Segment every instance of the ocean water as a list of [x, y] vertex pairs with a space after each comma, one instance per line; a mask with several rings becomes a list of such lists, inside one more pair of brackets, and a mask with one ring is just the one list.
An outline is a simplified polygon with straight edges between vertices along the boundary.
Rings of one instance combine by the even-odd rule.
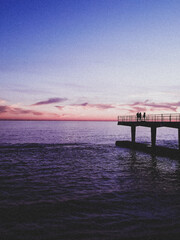
[[[0, 121], [0, 240], [27, 240], [80, 239], [86, 240], [137, 239], [179, 239], [180, 235], [180, 161], [171, 158], [161, 157], [155, 157], [145, 153], [115, 146], [116, 140], [130, 140], [130, 127], [117, 126], [117, 122], [66, 122]], [[174, 148], [178, 146], [177, 129], [160, 128], [157, 133], [157, 144]], [[150, 128], [137, 127], [137, 142], [145, 142], [150, 143]]]

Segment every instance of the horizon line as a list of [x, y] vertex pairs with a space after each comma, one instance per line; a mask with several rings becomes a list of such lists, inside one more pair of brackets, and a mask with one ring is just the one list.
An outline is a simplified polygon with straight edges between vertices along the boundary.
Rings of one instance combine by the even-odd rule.
[[65, 120], [61, 119], [56, 120], [58, 119], [0, 119], [0, 121], [82, 121], [80, 122], [84, 121], [88, 122], [86, 121], [97, 122], [114, 122], [118, 120], [109, 120], [101, 119], [103, 120], [93, 119], [95, 120], [90, 119], [84, 120], [86, 119], [78, 119], [80, 120], [76, 119], [70, 119], [72, 120], [64, 119]]

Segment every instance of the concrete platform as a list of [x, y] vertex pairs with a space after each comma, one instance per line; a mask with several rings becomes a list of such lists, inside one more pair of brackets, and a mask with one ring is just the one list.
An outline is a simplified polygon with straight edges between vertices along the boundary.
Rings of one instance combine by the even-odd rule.
[[134, 126], [136, 127], [140, 126], [145, 127], [156, 127], [154, 128], [161, 127], [165, 127], [176, 128], [180, 128], [180, 122], [162, 122], [158, 121], [160, 122], [146, 121], [118, 121], [118, 125], [130, 126]]
[[144, 152], [154, 155], [159, 156], [167, 157], [175, 159], [180, 160], [180, 150], [176, 149], [172, 149], [170, 148], [159, 146], [151, 147], [150, 145], [142, 143], [135, 143], [128, 141], [116, 141], [116, 146], [120, 147], [133, 149]]

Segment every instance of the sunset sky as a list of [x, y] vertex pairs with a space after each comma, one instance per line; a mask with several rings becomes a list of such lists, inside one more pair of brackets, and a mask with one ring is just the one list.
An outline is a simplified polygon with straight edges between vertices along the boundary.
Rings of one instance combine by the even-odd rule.
[[180, 0], [174, 0], [38, 0], [0, 0], [0, 119], [84, 120], [116, 120], [117, 115], [130, 115], [140, 111], [150, 113], [180, 112]]

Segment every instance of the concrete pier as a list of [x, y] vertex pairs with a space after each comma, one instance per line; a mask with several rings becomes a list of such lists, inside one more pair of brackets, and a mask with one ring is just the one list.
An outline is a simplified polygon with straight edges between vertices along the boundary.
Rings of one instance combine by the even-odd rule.
[[135, 143], [135, 138], [136, 130], [136, 126], [132, 125], [134, 126], [131, 126], [131, 137], [132, 143]]
[[[139, 119], [138, 120], [136, 116], [118, 116], [118, 125], [129, 126], [131, 127], [131, 144], [128, 144], [127, 141], [125, 143], [123, 140], [121, 145], [121, 141], [117, 141], [115, 145], [131, 146], [131, 148], [134, 144], [134, 146], [138, 145], [138, 148], [141, 144], [140, 143], [136, 143], [136, 138], [135, 140], [136, 134], [136, 127], [139, 126], [146, 127], [150, 127], [151, 129], [151, 151], [158, 152], [157, 149], [156, 142], [156, 136], [157, 128], [162, 127], [164, 127], [177, 128], [178, 132], [178, 143], [179, 149], [174, 151], [174, 149], [173, 148], [174, 153], [180, 152], [180, 114], [158, 114], [154, 115], [149, 115], [144, 118]], [[165, 150], [169, 155], [169, 150], [166, 150], [169, 148], [166, 148], [160, 147], [161, 150]], [[146, 149], [145, 145], [143, 145], [142, 149]], [[147, 149], [149, 150], [149, 146]]]
[[180, 150], [180, 128], [178, 128], [178, 138], [179, 148]]
[[156, 126], [151, 126], [151, 144], [152, 148], [154, 148], [156, 144]]

